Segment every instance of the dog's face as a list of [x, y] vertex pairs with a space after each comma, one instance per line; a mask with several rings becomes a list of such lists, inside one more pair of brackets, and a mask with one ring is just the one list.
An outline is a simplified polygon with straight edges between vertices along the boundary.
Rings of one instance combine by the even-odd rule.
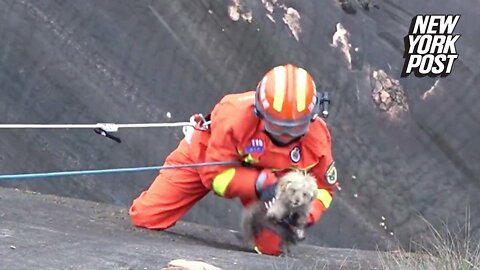
[[309, 204], [316, 198], [317, 194], [317, 185], [315, 180], [312, 176], [299, 173], [290, 173], [285, 176], [285, 180], [283, 184], [282, 194], [281, 196], [285, 203], [289, 206], [295, 208]]

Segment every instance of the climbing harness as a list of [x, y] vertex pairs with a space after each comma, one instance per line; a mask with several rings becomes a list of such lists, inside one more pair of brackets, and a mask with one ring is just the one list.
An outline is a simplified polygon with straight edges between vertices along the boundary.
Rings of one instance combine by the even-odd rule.
[[205, 117], [201, 114], [195, 114], [190, 117], [189, 121], [189, 125], [185, 125], [182, 130], [185, 138], [185, 141], [189, 144], [191, 143], [191, 139], [195, 130], [204, 131], [209, 131], [210, 129], [211, 122], [210, 118], [210, 114]]
[[[210, 132], [211, 125], [210, 114], [205, 116], [199, 113], [191, 116], [188, 122], [155, 123], [122, 124], [108, 123], [86, 124], [0, 124], [0, 129], [92, 129], [95, 133], [115, 141], [120, 144], [122, 139], [112, 134], [123, 128], [136, 128], [159, 127], [177, 127], [181, 126], [186, 142], [190, 144], [194, 131]], [[236, 159], [231, 161], [208, 162], [187, 164], [170, 165], [143, 167], [122, 168], [110, 169], [86, 170], [40, 173], [20, 174], [0, 175], [0, 180], [12, 180], [27, 179], [51, 177], [66, 176], [100, 174], [126, 172], [132, 172], [151, 171], [163, 169], [170, 169], [190, 167], [216, 166], [223, 165], [246, 165]], [[320, 99], [321, 113], [324, 118], [328, 118], [328, 107], [330, 100], [327, 93], [324, 93]]]

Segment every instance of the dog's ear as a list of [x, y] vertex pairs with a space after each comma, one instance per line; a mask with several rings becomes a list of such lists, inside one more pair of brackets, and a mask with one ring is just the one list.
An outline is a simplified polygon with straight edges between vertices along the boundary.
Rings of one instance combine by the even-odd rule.
[[280, 188], [281, 193], [282, 192], [286, 192], [286, 191], [292, 183], [292, 180], [290, 179], [282, 179], [282, 182], [281, 180], [279, 184]]
[[311, 199], [312, 201], [317, 197], [318, 193], [318, 189], [316, 188], [312, 190], [312, 195]]
[[308, 189], [312, 200], [316, 198], [318, 194], [318, 186], [316, 182], [311, 180], [307, 182]]

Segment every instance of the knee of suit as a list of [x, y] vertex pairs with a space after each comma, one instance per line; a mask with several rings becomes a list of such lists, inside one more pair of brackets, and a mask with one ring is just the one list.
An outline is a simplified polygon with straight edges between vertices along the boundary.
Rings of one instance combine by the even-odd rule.
[[140, 206], [142, 205], [137, 205], [134, 201], [129, 210], [129, 215], [133, 224], [138, 227], [141, 227], [149, 229], [159, 230], [163, 230], [172, 227], [177, 221], [171, 218], [167, 218], [167, 216], [162, 213], [155, 212], [150, 209]]
[[274, 232], [271, 230], [265, 229], [262, 231], [256, 236], [255, 241], [256, 248], [257, 252], [258, 252], [264, 255], [278, 256], [282, 255], [283, 252], [281, 247], [282, 243], [282, 240], [279, 235], [278, 235]]

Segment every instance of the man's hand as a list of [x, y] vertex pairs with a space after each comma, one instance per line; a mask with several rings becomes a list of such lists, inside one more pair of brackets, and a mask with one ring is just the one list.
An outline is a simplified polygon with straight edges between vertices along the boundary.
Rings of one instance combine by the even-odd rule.
[[256, 194], [257, 192], [257, 197], [261, 200], [266, 203], [267, 209], [271, 206], [276, 195], [277, 181], [277, 177], [270, 171], [266, 169], [265, 169], [260, 172], [260, 173], [257, 178], [255, 186]]
[[277, 183], [273, 183], [265, 187], [265, 188], [260, 191], [260, 199], [266, 203], [270, 204], [269, 205], [268, 209], [275, 201], [277, 186], [278, 185]]

